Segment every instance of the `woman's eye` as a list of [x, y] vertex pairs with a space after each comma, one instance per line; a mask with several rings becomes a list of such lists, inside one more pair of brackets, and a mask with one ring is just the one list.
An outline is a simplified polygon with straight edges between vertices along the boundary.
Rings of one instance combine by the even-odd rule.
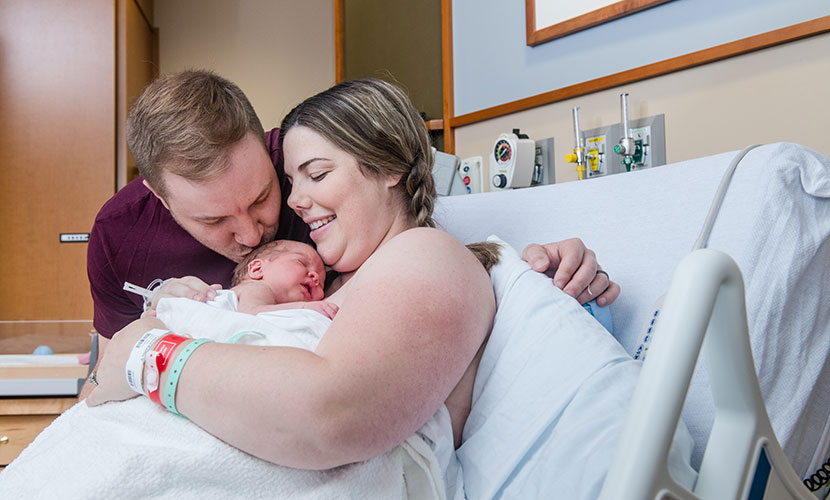
[[323, 172], [323, 173], [312, 175], [309, 177], [314, 181], [319, 181], [323, 179], [327, 174], [327, 172]]

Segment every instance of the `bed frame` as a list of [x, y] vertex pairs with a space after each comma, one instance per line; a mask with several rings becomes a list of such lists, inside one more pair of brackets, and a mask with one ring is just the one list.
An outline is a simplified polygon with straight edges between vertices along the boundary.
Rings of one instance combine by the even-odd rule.
[[[772, 429], [755, 372], [749, 338], [742, 274], [730, 256], [716, 250], [700, 249], [690, 254], [678, 266], [662, 308], [650, 354], [645, 361], [623, 429], [623, 433], [602, 490], [601, 500], [683, 499], [718, 500], [733, 499], [762, 500], [815, 500], [815, 496], [802, 484], [783, 452]], [[706, 350], [710, 379], [720, 381], [712, 386], [716, 410], [715, 420], [693, 493], [685, 489], [669, 477], [666, 460], [701, 346]]]

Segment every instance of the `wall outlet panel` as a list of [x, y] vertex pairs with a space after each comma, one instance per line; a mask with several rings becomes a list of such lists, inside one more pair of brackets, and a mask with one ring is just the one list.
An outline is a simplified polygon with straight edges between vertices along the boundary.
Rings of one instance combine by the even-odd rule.
[[[598, 155], [598, 170], [592, 170], [589, 166], [586, 172], [588, 178], [625, 172], [625, 168], [621, 161], [622, 157], [613, 151], [614, 147], [622, 137], [622, 125], [618, 123], [611, 125], [583, 131], [587, 158], [592, 150], [596, 150]], [[632, 170], [655, 167], [666, 164], [665, 135], [665, 121], [664, 114], [631, 120], [629, 120], [629, 132], [635, 141], [640, 141], [643, 147], [643, 164], [632, 166]]]

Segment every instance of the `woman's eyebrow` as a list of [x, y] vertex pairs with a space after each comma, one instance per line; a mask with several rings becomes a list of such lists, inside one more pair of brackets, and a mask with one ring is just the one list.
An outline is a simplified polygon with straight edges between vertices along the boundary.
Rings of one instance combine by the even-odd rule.
[[297, 167], [297, 171], [300, 172], [304, 170], [308, 165], [316, 161], [329, 161], [329, 159], [324, 157], [314, 157], [302, 163]]

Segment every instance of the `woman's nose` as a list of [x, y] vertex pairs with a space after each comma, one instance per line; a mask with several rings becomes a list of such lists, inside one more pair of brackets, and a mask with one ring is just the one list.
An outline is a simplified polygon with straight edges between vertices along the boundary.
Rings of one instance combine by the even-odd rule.
[[291, 187], [291, 191], [287, 200], [287, 203], [289, 207], [296, 211], [305, 209], [310, 207], [310, 203], [309, 198], [303, 194], [302, 190], [296, 184]]

